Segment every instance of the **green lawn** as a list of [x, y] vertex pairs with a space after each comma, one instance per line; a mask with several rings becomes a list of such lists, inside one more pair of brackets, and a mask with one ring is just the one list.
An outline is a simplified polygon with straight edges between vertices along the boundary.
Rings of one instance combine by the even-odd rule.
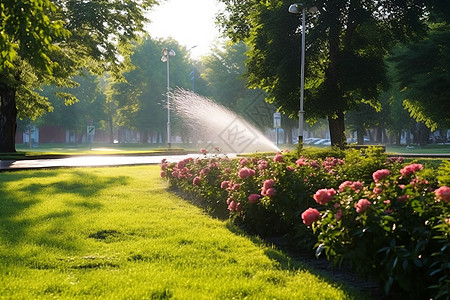
[[227, 222], [211, 218], [193, 205], [166, 191], [165, 183], [159, 178], [159, 168], [155, 166], [45, 170], [0, 173], [0, 299], [96, 299], [303, 299], [361, 299], [361, 295], [350, 292], [341, 285], [314, 273], [274, 248], [266, 245], [254, 238], [247, 237]]

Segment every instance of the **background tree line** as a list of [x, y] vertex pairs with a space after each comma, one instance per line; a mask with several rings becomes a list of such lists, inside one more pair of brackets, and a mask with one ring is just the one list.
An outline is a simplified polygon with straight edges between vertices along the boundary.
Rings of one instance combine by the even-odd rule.
[[[78, 1], [6, 2], [1, 4], [3, 16], [19, 16], [16, 23], [9, 18], [2, 17], [0, 76], [1, 107], [0, 116], [0, 152], [15, 151], [12, 135], [15, 131], [16, 117], [40, 124], [58, 125], [66, 129], [81, 132], [90, 121], [99, 128], [109, 131], [112, 142], [114, 128], [124, 127], [140, 131], [141, 142], [165, 140], [165, 117], [166, 67], [160, 60], [162, 48], [173, 48], [178, 55], [171, 60], [171, 85], [189, 89], [192, 85], [190, 73], [194, 66], [195, 91], [245, 115], [251, 103], [266, 101], [284, 114], [285, 129], [295, 128], [298, 115], [300, 48], [300, 20], [286, 11], [291, 2], [278, 0], [266, 1], [241, 1], [221, 0], [226, 6], [226, 13], [217, 16], [223, 32], [233, 42], [212, 50], [211, 54], [198, 61], [191, 60], [187, 49], [172, 40], [156, 40], [141, 34], [145, 20], [143, 12], [155, 5], [156, 1], [114, 1], [110, 2]], [[408, 130], [449, 128], [449, 63], [448, 53], [450, 41], [449, 26], [450, 5], [444, 1], [425, 0], [391, 1], [324, 0], [304, 2], [305, 7], [316, 5], [319, 13], [307, 16], [306, 35], [307, 39], [305, 101], [306, 114], [310, 125], [326, 117], [333, 145], [345, 144], [345, 131], [356, 131], [360, 143], [367, 129], [379, 127], [378, 133], [387, 132], [398, 144], [401, 131]], [[42, 29], [37, 36], [25, 27], [31, 22], [35, 29]], [[272, 127], [270, 118], [256, 123], [262, 127]], [[179, 135], [183, 129], [174, 122]], [[418, 127], [411, 117], [424, 125]], [[137, 21], [129, 25], [129, 18]], [[124, 30], [114, 30], [118, 26]]]

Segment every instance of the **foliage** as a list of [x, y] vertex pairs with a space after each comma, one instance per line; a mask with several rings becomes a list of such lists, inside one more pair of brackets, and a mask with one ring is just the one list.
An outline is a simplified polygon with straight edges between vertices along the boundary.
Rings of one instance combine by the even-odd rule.
[[[233, 221], [250, 232], [263, 236], [286, 235], [299, 247], [311, 246], [316, 241], [317, 255], [324, 253], [339, 266], [347, 262], [359, 273], [374, 278], [383, 284], [386, 294], [393, 292], [419, 299], [430, 298], [445, 299], [448, 295], [448, 287], [450, 280], [450, 268], [448, 262], [450, 247], [450, 188], [444, 185], [442, 180], [446, 180], [448, 164], [441, 166], [438, 172], [417, 163], [405, 164], [402, 157], [387, 157], [380, 148], [371, 147], [361, 150], [351, 149], [344, 151], [336, 149], [315, 154], [317, 158], [298, 157], [298, 153], [280, 152], [273, 156], [245, 157], [232, 160], [206, 156], [202, 159], [189, 159], [177, 164], [163, 162], [161, 175], [169, 180], [171, 184], [180, 187], [186, 192], [201, 196], [209, 207], [213, 206], [216, 211], [227, 208]], [[328, 151], [333, 152], [341, 157], [321, 156]], [[214, 172], [206, 171], [214, 164]], [[306, 226], [299, 224], [300, 217]], [[317, 240], [311, 235], [313, 231], [317, 236]]]
[[450, 123], [450, 107], [448, 99], [450, 95], [446, 87], [450, 84], [450, 78], [448, 70], [450, 65], [450, 61], [447, 54], [450, 50], [450, 25], [446, 23], [432, 24], [429, 34], [423, 40], [404, 46], [398, 48], [390, 59], [395, 62], [395, 65], [397, 74], [396, 79], [404, 92], [403, 98], [405, 99], [403, 103], [415, 120], [426, 124], [432, 131], [439, 127], [449, 127]]
[[298, 110], [300, 69], [291, 66], [300, 66], [300, 39], [298, 33], [304, 30], [306, 34], [305, 111], [309, 119], [328, 117], [332, 144], [342, 146], [345, 142], [344, 113], [362, 102], [377, 106], [379, 93], [387, 84], [386, 67], [382, 59], [396, 41], [416, 37], [426, 29], [423, 23], [424, 1], [405, 2], [401, 1], [307, 1], [302, 3], [305, 9], [316, 6], [319, 13], [306, 15], [306, 28], [299, 29], [300, 22], [296, 16], [289, 15], [288, 8], [291, 2], [281, 1], [239, 1], [221, 0], [226, 6], [226, 11], [219, 16], [225, 34], [234, 41], [245, 41], [250, 47], [246, 64], [248, 69], [246, 75], [249, 87], [262, 89], [268, 94], [267, 101], [276, 103], [278, 109], [295, 117]]
[[[157, 2], [153, 0], [134, 1], [130, 0], [98, 1], [80, 1], [76, 0], [62, 1], [7, 1], [1, 3], [0, 32], [0, 95], [2, 104], [0, 114], [0, 149], [4, 152], [15, 152], [15, 132], [17, 115], [21, 118], [27, 117], [33, 119], [51, 109], [48, 100], [34, 91], [43, 84], [54, 84], [58, 86], [73, 86], [72, 76], [76, 75], [85, 67], [99, 74], [109, 71], [116, 77], [120, 77], [118, 71], [129, 64], [129, 42], [136, 39], [139, 32], [143, 31], [143, 27], [146, 20], [144, 13]], [[64, 94], [66, 99], [71, 96]]]

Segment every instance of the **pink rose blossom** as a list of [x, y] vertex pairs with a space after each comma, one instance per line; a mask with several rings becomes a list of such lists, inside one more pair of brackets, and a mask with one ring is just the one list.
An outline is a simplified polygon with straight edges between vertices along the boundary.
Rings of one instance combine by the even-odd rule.
[[272, 187], [270, 188], [268, 188], [266, 192], [266, 193], [268, 197], [272, 197], [276, 195], [276, 189]]
[[421, 164], [411, 164], [404, 167], [404, 168], [400, 170], [400, 172], [402, 175], [403, 176], [409, 176], [413, 174], [418, 171], [422, 170], [423, 169], [423, 165]]
[[255, 175], [255, 170], [247, 168], [248, 167], [243, 167], [245, 168], [240, 169], [238, 173], [238, 176], [242, 179], [246, 179], [244, 178], [250, 177]]
[[375, 187], [373, 190], [374, 193], [377, 194], [381, 194], [383, 192], [382, 188], [379, 187]]
[[312, 160], [314, 161], [311, 161], [310, 166], [316, 168], [320, 167], [320, 166], [316, 160]]
[[335, 219], [338, 221], [342, 218], [343, 214], [343, 212], [340, 208], [336, 213], [335, 215]]
[[321, 189], [316, 192], [313, 197], [316, 202], [322, 205], [324, 205], [331, 201], [336, 193], [336, 191], [332, 188], [330, 189]]
[[308, 209], [304, 211], [301, 215], [302, 220], [305, 225], [309, 226], [313, 223], [320, 219], [320, 213], [317, 209], [313, 208], [308, 208]]
[[306, 166], [307, 164], [302, 156], [301, 158], [299, 158], [296, 162], [297, 165], [300, 166]]
[[341, 192], [343, 192], [344, 191], [346, 187], [351, 187], [353, 183], [352, 181], [344, 181], [344, 182], [340, 184], [338, 191]]
[[260, 195], [256, 194], [250, 194], [248, 197], [249, 202], [252, 203], [257, 203], [259, 201], [260, 197]]
[[248, 160], [248, 159], [244, 157], [244, 159], [243, 157], [240, 161], [240, 164], [243, 166], [247, 164]]
[[267, 179], [269, 180], [265, 180], [263, 184], [263, 187], [267, 189], [273, 187], [273, 186], [275, 182], [275, 180], [273, 179]]
[[356, 210], [357, 213], [361, 213], [365, 211], [371, 206], [371, 202], [369, 200], [365, 199], [360, 199], [355, 206]]
[[434, 191], [435, 194], [437, 199], [440, 200], [444, 201], [446, 203], [450, 203], [450, 187], [444, 186], [442, 186]]
[[243, 208], [241, 203], [240, 202], [238, 203], [237, 204], [235, 208], [235, 211], [239, 212], [242, 211]]
[[277, 153], [275, 157], [273, 159], [274, 162], [283, 162], [283, 155], [281, 153]]
[[232, 189], [232, 190], [236, 191], [240, 189], [241, 185], [242, 184], [233, 184]]
[[355, 182], [354, 181], [351, 187], [355, 192], [358, 192], [362, 190], [364, 186], [362, 182], [358, 181]]
[[209, 152], [205, 149], [200, 149], [200, 152], [204, 155], [205, 155]]
[[258, 168], [259, 170], [263, 170], [268, 168], [268, 162], [266, 160], [262, 159], [258, 161]]
[[233, 211], [236, 209], [237, 204], [234, 200], [230, 202], [228, 206], [228, 210]]
[[227, 181], [222, 181], [221, 186], [222, 189], [225, 189], [229, 187], [229, 183], [231, 182]]
[[286, 169], [291, 172], [295, 170], [292, 166], [288, 166]]
[[200, 182], [201, 180], [201, 178], [197, 176], [193, 179], [193, 185], [197, 186]]
[[163, 178], [167, 177], [166, 176], [166, 172], [165, 171], [161, 171], [160, 176]]
[[390, 174], [390, 171], [387, 169], [383, 169], [375, 171], [372, 175], [373, 178], [376, 183], [380, 181], [385, 177]]

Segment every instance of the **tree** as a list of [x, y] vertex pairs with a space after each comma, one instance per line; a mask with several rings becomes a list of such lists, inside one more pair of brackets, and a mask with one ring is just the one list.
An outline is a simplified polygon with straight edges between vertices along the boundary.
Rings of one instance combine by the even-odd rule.
[[[419, 17], [424, 15], [424, 1], [323, 0], [302, 2], [306, 8], [316, 5], [319, 13], [307, 17], [306, 36], [307, 36], [305, 90], [305, 110], [309, 118], [328, 117], [332, 145], [342, 146], [345, 142], [344, 113], [356, 107], [361, 101], [376, 105], [379, 93], [387, 84], [386, 70], [383, 58], [395, 41], [413, 38], [426, 29]], [[298, 110], [300, 67], [300, 57], [299, 20], [287, 12], [290, 2], [278, 0], [268, 1], [243, 1], [221, 0], [226, 6], [226, 12], [218, 17], [223, 24], [225, 33], [234, 41], [245, 40], [250, 46], [247, 77], [250, 87], [257, 87], [266, 91], [268, 95], [267, 100], [276, 103], [279, 109], [296, 116]]]
[[450, 85], [450, 58], [448, 54], [450, 51], [450, 24], [444, 23], [431, 24], [431, 30], [425, 39], [402, 47], [398, 47], [390, 59], [395, 62], [396, 72], [396, 79], [403, 93], [403, 103], [415, 120], [423, 123], [433, 131], [439, 127], [450, 128], [450, 91], [448, 88]]
[[[52, 111], [44, 115], [41, 122], [47, 125], [54, 125], [59, 126], [67, 130], [71, 130], [75, 132], [82, 133], [86, 132], [86, 125], [94, 125], [98, 128], [101, 128], [104, 121], [107, 117], [105, 113], [106, 109], [106, 97], [101, 86], [101, 78], [84, 70], [81, 76], [75, 76], [72, 80], [77, 83], [77, 86], [72, 88], [51, 86], [44, 87], [41, 94], [48, 99], [52, 107]], [[68, 94], [73, 95], [77, 102], [68, 104], [61, 100], [61, 94]]]
[[130, 58], [132, 63], [135, 67], [123, 73], [125, 81], [113, 83], [110, 87], [109, 101], [114, 103], [117, 110], [117, 124], [120, 126], [126, 126], [130, 128], [140, 130], [143, 141], [147, 142], [149, 136], [152, 135], [162, 136], [165, 131], [165, 125], [167, 122], [166, 95], [167, 89], [167, 74], [166, 63], [161, 63], [162, 50], [165, 48], [173, 49], [177, 55], [170, 58], [170, 84], [172, 90], [175, 86], [186, 88], [190, 86], [190, 79], [191, 65], [187, 59], [187, 50], [182, 47], [174, 40], [155, 40], [145, 37], [140, 44], [136, 46], [134, 54]]
[[[58, 86], [74, 86], [70, 78], [79, 72], [84, 65], [99, 73], [108, 71], [118, 74], [118, 70], [128, 62], [127, 57], [129, 53], [128, 42], [135, 39], [138, 32], [142, 31], [146, 19], [144, 15], [147, 9], [157, 3], [155, 0], [122, 0], [100, 1], [59, 0], [55, 1], [43, 0], [39, 1], [1, 1], [0, 6], [0, 95], [1, 99], [0, 116], [0, 152], [15, 152], [16, 116], [34, 118], [42, 114], [50, 108], [49, 101], [35, 91], [43, 83], [53, 83]], [[73, 101], [73, 97], [66, 94], [68, 101]]]

